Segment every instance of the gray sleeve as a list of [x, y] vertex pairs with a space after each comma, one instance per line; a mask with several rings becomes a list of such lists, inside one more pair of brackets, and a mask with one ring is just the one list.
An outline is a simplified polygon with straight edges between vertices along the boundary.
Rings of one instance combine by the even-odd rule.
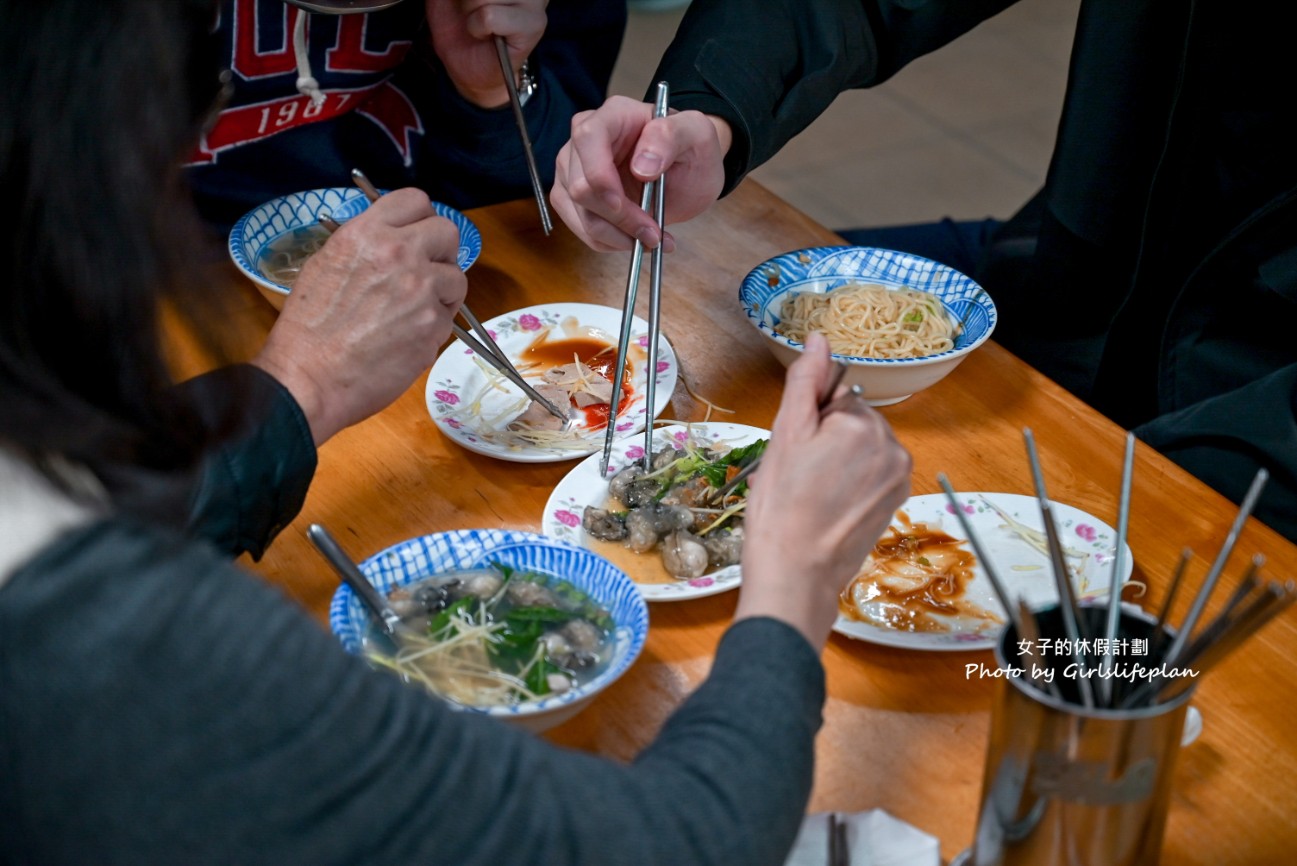
[[719, 647], [711, 675], [668, 722], [655, 742], [629, 765], [557, 747], [489, 719], [458, 713], [347, 656], [329, 635], [271, 589], [204, 549], [145, 530], [104, 524], [65, 540], [19, 572], [0, 594], [0, 838], [19, 863], [399, 863], [780, 864], [791, 846], [810, 791], [814, 739], [824, 695], [823, 672], [814, 650], [793, 629], [773, 620], [746, 621], [731, 628]]

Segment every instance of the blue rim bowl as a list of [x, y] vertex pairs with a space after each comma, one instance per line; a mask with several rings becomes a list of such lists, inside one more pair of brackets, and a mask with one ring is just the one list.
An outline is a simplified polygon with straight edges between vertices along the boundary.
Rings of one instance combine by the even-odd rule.
[[876, 283], [889, 288], [910, 288], [935, 294], [954, 319], [965, 323], [951, 350], [917, 358], [882, 359], [834, 354], [849, 366], [843, 383], [862, 386], [866, 401], [878, 406], [896, 403], [944, 378], [966, 357], [990, 338], [998, 319], [995, 304], [978, 283], [953, 268], [913, 254], [879, 248], [856, 246], [824, 246], [791, 251], [762, 262], [742, 280], [738, 298], [747, 319], [767, 340], [773, 354], [787, 366], [804, 350], [804, 344], [775, 332], [783, 299], [791, 292], [827, 292], [852, 282]]
[[[292, 193], [272, 199], [249, 211], [236, 222], [228, 235], [228, 251], [231, 258], [242, 272], [277, 309], [281, 309], [291, 289], [264, 276], [255, 265], [265, 248], [287, 232], [317, 224], [319, 211], [328, 210], [336, 222], [344, 223], [367, 209], [370, 203], [358, 187], [331, 187]], [[457, 210], [439, 202], [432, 202], [432, 209], [455, 224], [460, 234], [456, 258], [461, 270], [467, 271], [480, 255], [482, 247], [481, 233], [470, 220]]]
[[[566, 721], [628, 670], [642, 651], [648, 632], [648, 607], [632, 579], [610, 562], [589, 550], [534, 533], [494, 529], [451, 530], [417, 537], [393, 545], [360, 563], [361, 572], [382, 592], [441, 573], [478, 568], [497, 563], [562, 579], [584, 592], [609, 613], [615, 625], [612, 657], [607, 667], [593, 680], [562, 693], [510, 706], [478, 708], [450, 704], [457, 709], [511, 721], [536, 732]], [[333, 596], [329, 618], [331, 629], [348, 653], [361, 653], [361, 635], [369, 626], [370, 616], [350, 588], [341, 584]]]

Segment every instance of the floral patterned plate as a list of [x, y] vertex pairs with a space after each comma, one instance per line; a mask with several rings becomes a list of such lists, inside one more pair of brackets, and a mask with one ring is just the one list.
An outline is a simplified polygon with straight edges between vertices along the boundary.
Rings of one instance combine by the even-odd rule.
[[[614, 443], [607, 474], [601, 477], [599, 469], [602, 454], [592, 455], [573, 468], [556, 487], [549, 498], [542, 519], [542, 533], [598, 552], [610, 558], [634, 580], [647, 601], [678, 601], [717, 594], [737, 587], [741, 579], [739, 565], [733, 565], [695, 579], [664, 582], [645, 580], [643, 574], [637, 574], [636, 564], [645, 563], [644, 573], [657, 564], [658, 553], [636, 554], [612, 542], [605, 542], [589, 537], [580, 524], [586, 505], [603, 506], [608, 498], [608, 479], [643, 456], [643, 436], [625, 438]], [[691, 435], [695, 441], [721, 441], [738, 447], [770, 436], [769, 431], [745, 425], [710, 422], [687, 425], [669, 425], [661, 428], [654, 433], [655, 451], [665, 446], [681, 449]]]
[[[578, 413], [571, 434], [547, 437], [547, 442], [528, 441], [509, 426], [528, 404], [523, 392], [487, 366], [462, 342], [454, 339], [439, 356], [428, 377], [425, 398], [430, 415], [443, 434], [465, 449], [505, 460], [536, 463], [573, 460], [603, 448], [605, 425], [591, 425]], [[615, 345], [620, 329], [621, 311], [610, 307], [580, 303], [554, 303], [525, 308], [483, 322], [501, 349], [520, 365], [519, 354], [548, 332], [548, 340], [593, 337]], [[632, 370], [630, 399], [622, 398], [617, 424], [618, 436], [627, 436], [645, 427], [647, 322], [635, 316], [628, 362]], [[663, 336], [660, 342], [653, 417], [659, 416], [669, 401], [678, 379], [678, 362], [670, 344]]]
[[[1010, 520], [1037, 532], [1043, 528], [1037, 497], [1003, 493], [961, 493], [956, 496], [977, 537], [1011, 596], [1023, 598], [1033, 609], [1056, 603], [1058, 598], [1048, 557], [1011, 528]], [[1080, 599], [1105, 598], [1109, 591], [1116, 533], [1109, 525], [1074, 507], [1054, 502], [1051, 507], [1061, 536], [1074, 586]], [[980, 618], [958, 617], [946, 618], [949, 631], [905, 631], [839, 614], [833, 630], [848, 637], [899, 648], [934, 651], [984, 650], [993, 648], [1003, 623]], [[944, 493], [912, 496], [900, 510], [913, 523], [925, 523], [961, 540], [967, 538]], [[963, 599], [1003, 618], [1003, 611], [979, 562]], [[1134, 563], [1128, 546], [1122, 556], [1123, 582], [1129, 579]], [[972, 550], [965, 540], [963, 547]]]

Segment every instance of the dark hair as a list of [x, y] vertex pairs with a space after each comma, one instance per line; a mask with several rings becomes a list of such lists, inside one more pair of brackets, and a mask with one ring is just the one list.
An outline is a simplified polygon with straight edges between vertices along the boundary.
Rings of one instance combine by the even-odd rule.
[[0, 204], [11, 212], [0, 261], [0, 441], [34, 455], [61, 454], [110, 475], [113, 467], [138, 467], [167, 474], [193, 466], [207, 438], [194, 410], [175, 392], [158, 344], [159, 301], [190, 286], [179, 277], [186, 258], [193, 255], [201, 233], [180, 176], [179, 161], [196, 140], [220, 83], [211, 32], [215, 11], [210, 0], [0, 0]]

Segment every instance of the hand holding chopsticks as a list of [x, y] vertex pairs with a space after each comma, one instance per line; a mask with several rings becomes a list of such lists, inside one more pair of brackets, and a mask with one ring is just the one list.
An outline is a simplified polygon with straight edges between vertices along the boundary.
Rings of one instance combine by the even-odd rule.
[[[616, 423], [620, 405], [621, 389], [617, 386], [624, 380], [627, 353], [629, 346], [644, 248], [642, 242], [637, 239], [634, 244], [624, 297], [608, 423], [600, 465], [601, 474], [606, 474], [616, 433]], [[660, 303], [662, 248], [661, 243], [653, 250], [650, 266], [650, 299], [646, 393], [645, 469], [651, 465], [654, 406], [656, 396], [656, 371], [660, 330]], [[664, 188], [665, 176], [644, 185], [641, 200], [641, 208], [647, 210], [652, 203], [657, 224], [661, 229], [664, 209]], [[667, 82], [659, 82], [655, 107], [655, 117], [666, 117], [669, 92]]]
[[[453, 333], [481, 358], [517, 386], [531, 399], [541, 405], [544, 409], [567, 425], [571, 419], [570, 412], [547, 399], [525, 380], [508, 357], [498, 346], [488, 331], [472, 312], [466, 304], [462, 304], [458, 310], [472, 329], [473, 335], [456, 323], [451, 324]], [[377, 201], [382, 194], [359, 169], [352, 169], [352, 176], [355, 183], [364, 193], [371, 203]]]
[[[838, 386], [847, 370], [847, 364], [837, 361], [831, 368], [829, 378], [819, 396], [818, 406], [821, 419], [842, 405], [842, 400], [859, 398], [863, 396], [863, 389], [858, 385], [853, 385], [842, 398], [834, 399]], [[752, 461], [742, 468], [722, 486], [711, 491], [703, 500], [703, 504], [723, 503], [726, 497], [758, 469], [762, 455], [758, 455]]]

